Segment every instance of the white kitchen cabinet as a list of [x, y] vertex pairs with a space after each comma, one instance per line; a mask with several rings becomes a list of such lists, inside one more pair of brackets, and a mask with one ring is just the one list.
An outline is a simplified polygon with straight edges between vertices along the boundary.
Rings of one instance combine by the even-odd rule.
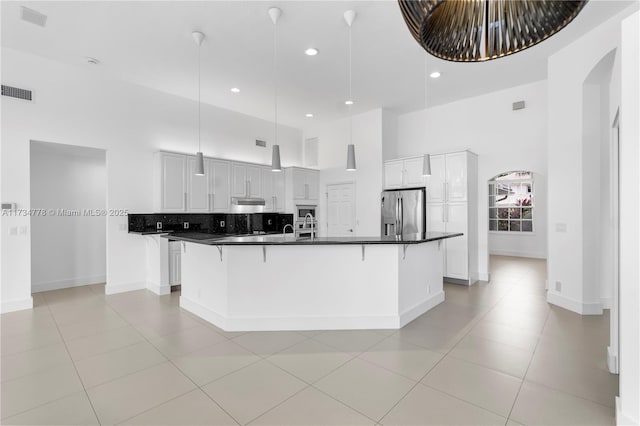
[[181, 242], [177, 241], [171, 241], [169, 244], [169, 285], [172, 286], [181, 284]]
[[207, 160], [207, 164], [209, 188], [209, 210], [215, 212], [228, 212], [230, 209], [230, 185], [231, 163], [227, 161], [210, 159], [212, 160]]
[[446, 179], [445, 174], [445, 155], [431, 155], [430, 159], [431, 165], [431, 175], [426, 178], [427, 182], [427, 201], [435, 203], [443, 203], [445, 200], [445, 183]]
[[418, 157], [386, 161], [384, 164], [385, 176], [385, 188], [387, 189], [411, 187], [420, 187], [425, 185], [422, 173], [423, 169], [423, 156]]
[[451, 281], [468, 285], [472, 284], [478, 280], [477, 244], [478, 239], [477, 218], [478, 211], [477, 192], [477, 155], [466, 151], [431, 156], [431, 167], [432, 175], [428, 178], [427, 193], [428, 231], [437, 232], [459, 232], [464, 236], [443, 240], [444, 254], [444, 276]]
[[265, 200], [265, 211], [272, 212], [284, 212], [285, 196], [285, 188], [284, 173], [272, 171], [270, 167], [262, 168], [262, 196]]
[[186, 178], [187, 172], [187, 158], [185, 155], [161, 152], [156, 154], [156, 176], [159, 186], [155, 198], [155, 209], [160, 212], [182, 212], [186, 210], [187, 204], [187, 182]]
[[316, 170], [297, 168], [291, 168], [292, 191], [293, 199], [296, 200], [312, 201], [317, 202], [319, 195], [319, 172]]
[[384, 166], [385, 174], [385, 188], [399, 188], [403, 186], [404, 172], [404, 160], [396, 160], [394, 161], [389, 161], [385, 162]]
[[261, 197], [261, 168], [257, 166], [240, 163], [232, 163], [232, 197]]
[[205, 175], [195, 175], [197, 158], [189, 155], [187, 158], [187, 174], [186, 178], [187, 182], [187, 201], [186, 203], [188, 212], [209, 212], [210, 208], [209, 185], [208, 179], [205, 166]]

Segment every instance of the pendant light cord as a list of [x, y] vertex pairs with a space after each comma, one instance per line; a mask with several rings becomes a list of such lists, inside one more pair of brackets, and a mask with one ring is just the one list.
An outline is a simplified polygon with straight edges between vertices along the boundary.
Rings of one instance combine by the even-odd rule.
[[199, 43], [198, 48], [198, 152], [201, 152], [201, 46]]
[[277, 66], [277, 19], [274, 25], [274, 79], [274, 128], [275, 140], [274, 145], [278, 145], [278, 89]]
[[[348, 32], [349, 40], [349, 101], [351, 102], [353, 101], [352, 94], [352, 28], [350, 23]], [[350, 126], [350, 144], [354, 143], [353, 142], [353, 117], [351, 108], [353, 103], [349, 104]]]

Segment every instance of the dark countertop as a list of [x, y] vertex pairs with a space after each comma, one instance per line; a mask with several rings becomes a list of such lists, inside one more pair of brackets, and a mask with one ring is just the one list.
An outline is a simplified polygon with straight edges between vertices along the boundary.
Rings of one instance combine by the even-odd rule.
[[293, 234], [287, 234], [285, 238], [280, 234], [236, 236], [227, 236], [210, 234], [212, 238], [202, 238], [201, 234], [190, 236], [189, 233], [183, 233], [166, 235], [162, 235], [162, 238], [167, 238], [171, 240], [191, 242], [208, 245], [346, 245], [397, 244], [401, 245], [408, 244], [418, 244], [462, 236], [462, 233], [453, 233], [429, 232], [423, 237], [417, 235], [405, 237], [401, 240], [394, 237], [317, 237], [313, 241], [308, 238], [300, 239], [296, 239]]

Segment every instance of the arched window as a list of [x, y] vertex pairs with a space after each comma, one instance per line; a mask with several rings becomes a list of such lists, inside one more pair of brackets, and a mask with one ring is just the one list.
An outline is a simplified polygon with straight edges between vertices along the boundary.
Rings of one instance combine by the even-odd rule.
[[528, 171], [512, 171], [497, 175], [489, 181], [489, 232], [499, 232], [520, 233], [525, 232], [530, 233], [534, 231], [534, 184], [533, 173]]

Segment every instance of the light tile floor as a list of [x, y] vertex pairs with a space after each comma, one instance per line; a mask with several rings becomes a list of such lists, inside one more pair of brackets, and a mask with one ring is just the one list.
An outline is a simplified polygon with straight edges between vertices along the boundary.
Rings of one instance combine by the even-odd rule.
[[599, 425], [614, 424], [614, 400], [618, 379], [606, 370], [608, 315], [585, 317], [548, 305], [544, 297], [545, 261], [492, 256], [492, 283], [466, 287], [446, 284], [446, 301], [399, 331], [379, 330], [348, 331], [227, 333], [178, 308], [178, 293], [160, 297], [143, 290], [105, 297], [103, 286], [88, 286], [34, 294], [34, 310], [1, 315], [1, 424], [98, 424], [179, 425], [250, 424], [273, 425], [448, 424]]

